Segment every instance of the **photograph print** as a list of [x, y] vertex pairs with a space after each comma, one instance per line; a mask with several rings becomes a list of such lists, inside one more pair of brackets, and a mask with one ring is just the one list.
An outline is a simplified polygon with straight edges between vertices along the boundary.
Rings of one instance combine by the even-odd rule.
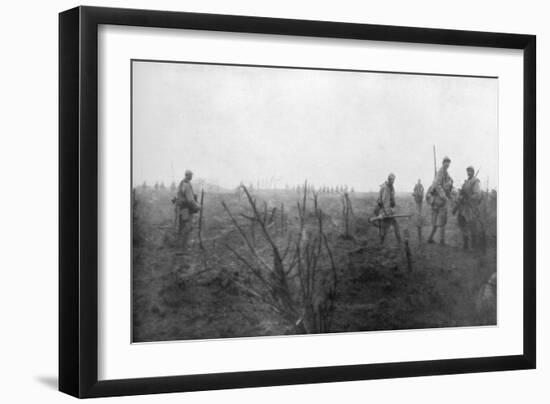
[[185, 61], [131, 60], [132, 185], [132, 343], [167, 341], [488, 326], [497, 326], [497, 239], [498, 157], [498, 78], [490, 77], [200, 63]]

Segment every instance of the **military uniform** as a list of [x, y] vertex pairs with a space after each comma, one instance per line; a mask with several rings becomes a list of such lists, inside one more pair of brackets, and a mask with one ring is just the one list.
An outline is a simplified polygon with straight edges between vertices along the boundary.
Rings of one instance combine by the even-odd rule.
[[[392, 215], [395, 207], [395, 190], [393, 185], [387, 181], [381, 186], [374, 214], [377, 216], [381, 214], [386, 215]], [[399, 226], [395, 218], [388, 218], [380, 221], [380, 232], [381, 242], [384, 242], [389, 227], [393, 227], [397, 241], [401, 242]]]
[[440, 228], [441, 244], [445, 244], [445, 228], [447, 221], [449, 199], [451, 199], [451, 194], [453, 181], [447, 171], [446, 167], [442, 166], [436, 174], [434, 181], [427, 194], [426, 199], [432, 210], [431, 218], [432, 222], [432, 232], [428, 240], [429, 244], [433, 242], [433, 237], [437, 229]]
[[452, 183], [452, 179], [445, 168], [446, 167], [441, 167], [437, 173], [436, 177], [432, 186], [431, 199], [430, 203], [432, 210], [432, 225], [435, 227], [443, 227], [447, 224], [448, 201], [451, 197]]
[[424, 195], [424, 188], [422, 184], [421, 183], [417, 183], [414, 188], [413, 195], [416, 205], [418, 214], [419, 213], [420, 214], [422, 210], [422, 207]]
[[200, 210], [200, 206], [197, 201], [197, 198], [193, 191], [192, 185], [189, 179], [184, 179], [179, 183], [176, 200], [176, 230], [180, 238], [184, 251], [187, 247], [189, 237], [192, 231], [194, 215]]
[[457, 216], [459, 228], [461, 229], [464, 241], [464, 248], [469, 248], [469, 240], [474, 247], [476, 245], [479, 228], [480, 212], [480, 204], [482, 200], [482, 195], [480, 181], [475, 177], [466, 179], [461, 189], [457, 206]]

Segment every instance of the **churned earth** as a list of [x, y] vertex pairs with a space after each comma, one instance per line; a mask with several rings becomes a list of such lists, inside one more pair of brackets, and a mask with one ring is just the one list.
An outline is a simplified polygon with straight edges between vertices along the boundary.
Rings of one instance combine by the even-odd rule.
[[[399, 245], [391, 231], [384, 245], [380, 245], [377, 228], [368, 222], [375, 204], [376, 193], [355, 193], [350, 195], [353, 211], [350, 220], [352, 237], [343, 237], [342, 195], [320, 194], [318, 203], [324, 214], [324, 229], [337, 266], [338, 283], [332, 320], [329, 332], [348, 332], [490, 325], [496, 325], [496, 287], [487, 282], [496, 271], [496, 209], [485, 206], [484, 217], [487, 239], [485, 250], [462, 250], [461, 236], [454, 217], [449, 215], [446, 246], [418, 241], [416, 224], [420, 222], [416, 217], [398, 219], [410, 251], [410, 260], [406, 260], [405, 241]], [[247, 201], [236, 192], [205, 194], [201, 234], [203, 249], [199, 246], [198, 231], [194, 231], [189, 251], [183, 254], [173, 229], [172, 193], [167, 189], [144, 189], [140, 187], [135, 192], [133, 232], [132, 282], [133, 342], [139, 342], [280, 335], [297, 333], [273, 309], [247, 288], [254, 280], [245, 266], [229, 251], [228, 246], [244, 249], [242, 240], [221, 204], [222, 199], [235, 215], [247, 213]], [[255, 197], [277, 212], [270, 232], [275, 242], [283, 246], [290, 235], [297, 231], [298, 216], [296, 203], [301, 197], [294, 192], [269, 190], [255, 193]], [[414, 213], [414, 204], [411, 195], [401, 194], [397, 196], [398, 213]], [[421, 220], [424, 241], [430, 231], [428, 212], [425, 206]], [[270, 251], [258, 236], [257, 247], [259, 254], [269, 259]]]

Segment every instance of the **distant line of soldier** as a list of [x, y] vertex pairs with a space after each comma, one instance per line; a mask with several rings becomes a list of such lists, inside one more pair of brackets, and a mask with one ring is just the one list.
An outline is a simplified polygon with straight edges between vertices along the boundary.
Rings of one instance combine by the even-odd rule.
[[[449, 210], [456, 215], [463, 239], [463, 245], [465, 249], [478, 247], [480, 242], [484, 242], [484, 228], [481, 216], [480, 206], [483, 198], [480, 182], [473, 166], [466, 167], [467, 177], [457, 193], [453, 188], [453, 180], [448, 172], [451, 161], [449, 157], [445, 157], [440, 168], [436, 171], [434, 180], [425, 194], [420, 178], [415, 185], [412, 195], [415, 201], [419, 242], [422, 238], [421, 231], [423, 224], [421, 220], [424, 197], [431, 210], [431, 222], [432, 228], [427, 243], [435, 243], [434, 238], [439, 230], [439, 244], [446, 245], [446, 228]], [[187, 241], [192, 230], [192, 221], [193, 215], [200, 211], [201, 207], [193, 190], [191, 182], [193, 174], [190, 170], [186, 170], [185, 177], [177, 187], [174, 181], [170, 187], [171, 192], [176, 192], [176, 196], [172, 200], [175, 210], [175, 225], [177, 233], [181, 238], [184, 249], [187, 245]], [[374, 217], [370, 220], [379, 227], [381, 243], [384, 243], [388, 230], [393, 227], [397, 241], [401, 244], [401, 234], [397, 218], [414, 216], [410, 214], [396, 214], [395, 183], [396, 177], [395, 173], [390, 173], [380, 188], [374, 211]], [[344, 185], [332, 187], [323, 186], [316, 189], [308, 184], [308, 189], [318, 193], [353, 193], [354, 189]], [[293, 187], [285, 186], [286, 190], [303, 192], [304, 185], [298, 185]], [[165, 189], [164, 183], [156, 183], [154, 189]]]
[[[347, 185], [323, 186], [308, 185], [308, 191], [319, 193], [336, 193], [340, 194], [345, 193], [354, 193], [356, 189]], [[302, 193], [304, 188], [302, 184], [295, 185], [291, 186], [286, 184], [284, 188], [279, 188], [275, 186], [263, 186], [259, 183], [255, 185], [251, 183], [246, 187], [251, 191], [256, 190], [256, 191], [275, 190], [279, 191], [283, 190], [291, 192]], [[146, 189], [150, 187], [155, 190], [164, 190], [168, 189], [164, 182], [156, 182], [150, 186], [144, 181], [141, 186], [142, 189]], [[169, 187], [171, 192], [175, 192], [177, 188], [176, 182], [172, 182]], [[240, 185], [244, 185], [242, 181]]]

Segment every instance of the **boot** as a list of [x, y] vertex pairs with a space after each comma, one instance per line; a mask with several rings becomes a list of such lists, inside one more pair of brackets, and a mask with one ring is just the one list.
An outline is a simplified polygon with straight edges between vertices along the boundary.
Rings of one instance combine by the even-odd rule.
[[433, 226], [432, 231], [429, 237], [427, 242], [431, 244], [435, 243], [434, 242], [433, 238], [436, 232], [437, 228]]

